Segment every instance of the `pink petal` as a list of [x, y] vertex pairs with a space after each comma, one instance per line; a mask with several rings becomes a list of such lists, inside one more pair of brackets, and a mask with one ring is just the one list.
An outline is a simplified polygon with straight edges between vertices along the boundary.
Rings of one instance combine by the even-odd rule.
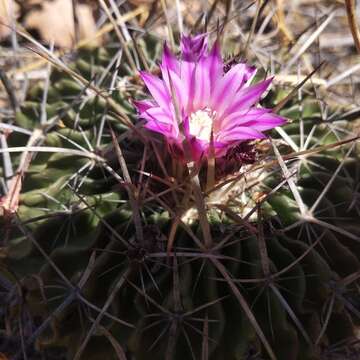
[[266, 136], [260, 132], [254, 129], [246, 127], [239, 126], [234, 129], [218, 134], [218, 136], [217, 140], [222, 142], [226, 141], [226, 142], [243, 140], [258, 139], [265, 138]]
[[192, 160], [196, 162], [199, 162], [205, 153], [205, 151], [206, 151], [203, 143], [194, 137], [191, 137], [186, 140], [184, 140], [188, 142], [188, 144], [184, 144], [184, 146], [190, 146], [191, 156]]
[[187, 103], [185, 107], [184, 105], [184, 109], [189, 113], [193, 110], [193, 102], [195, 90], [195, 84], [194, 86], [195, 76], [195, 63], [186, 61], [182, 61], [181, 64], [181, 79], [182, 87], [185, 92], [187, 95]]
[[[161, 64], [160, 66], [165, 84], [166, 84], [167, 90], [170, 95], [171, 102], [174, 103], [176, 100], [179, 110], [186, 109], [188, 104], [189, 95], [180, 77], [174, 72], [167, 68], [163, 68]], [[172, 94], [174, 90], [174, 99]]]
[[215, 110], [218, 114], [220, 118], [224, 111], [228, 108], [230, 103], [232, 102], [235, 95], [245, 82], [247, 78], [246, 75], [247, 65], [243, 64], [237, 64], [230, 69], [223, 77], [218, 83], [213, 90], [212, 95], [211, 93], [212, 101], [211, 108]]
[[230, 113], [243, 111], [249, 108], [259, 101], [263, 93], [265, 92], [272, 81], [272, 77], [268, 79], [248, 87], [244, 87], [237, 92], [230, 105], [226, 110], [223, 115], [230, 114]]
[[254, 108], [249, 108], [251, 109], [247, 109], [244, 111], [240, 111], [232, 113], [228, 115], [220, 121], [217, 127], [223, 131], [233, 128], [233, 127], [241, 125], [249, 121], [248, 119], [250, 116], [250, 121], [260, 116], [264, 113], [272, 111], [270, 109]]
[[220, 46], [219, 46], [218, 42], [215, 42], [212, 49], [209, 54], [206, 58], [204, 62], [204, 66], [206, 67], [210, 81], [211, 88], [214, 88], [217, 82], [221, 77], [223, 73], [223, 62], [221, 56]]
[[244, 63], [245, 67], [244, 71], [245, 75], [244, 78], [245, 82], [247, 82], [252, 79], [255, 75], [257, 71], [256, 67], [252, 66], [250, 66]]
[[165, 43], [163, 52], [161, 68], [167, 69], [171, 70], [176, 73], [179, 73], [179, 62], [168, 47], [166, 43]]
[[173, 135], [173, 130], [171, 126], [166, 124], [161, 123], [154, 121], [148, 121], [144, 126], [146, 129], [159, 133], [163, 134], [166, 138], [171, 138], [175, 135]]
[[209, 102], [210, 94], [210, 79], [207, 70], [202, 61], [200, 61], [195, 68], [194, 73], [194, 87], [195, 85], [193, 100], [193, 106], [194, 110], [203, 108], [207, 106]]
[[151, 74], [142, 71], [141, 70], [140, 75], [146, 86], [155, 100], [159, 106], [165, 109], [169, 108], [170, 98], [169, 94], [165, 85], [163, 81], [155, 76]]
[[205, 34], [200, 34], [196, 36], [188, 36], [182, 35], [181, 40], [181, 47], [182, 59], [186, 61], [196, 61], [203, 55], [207, 48], [207, 35]]
[[153, 101], [149, 100], [141, 100], [139, 101], [133, 100], [133, 103], [134, 105], [137, 109], [139, 113], [141, 113], [149, 109], [150, 108], [158, 106]]
[[[183, 125], [182, 123], [183, 129], [183, 133], [185, 137], [183, 141], [183, 145], [185, 157], [190, 155], [193, 161], [199, 161], [201, 158], [204, 152], [204, 143], [196, 138], [197, 137], [192, 136], [189, 131], [189, 118], [188, 116], [184, 116]], [[189, 149], [191, 154], [187, 154]]]
[[286, 123], [285, 119], [273, 113], [263, 113], [263, 114], [259, 116], [254, 115], [254, 116], [248, 115], [250, 116], [245, 117], [247, 121], [244, 125], [251, 127], [259, 131], [264, 131], [275, 128], [275, 127], [280, 126]]
[[174, 119], [170, 113], [166, 112], [161, 108], [159, 107], [154, 107], [156, 108], [151, 108], [147, 110], [143, 113], [142, 112], [141, 117], [147, 120], [152, 121], [160, 122], [166, 124], [172, 125], [175, 123]]
[[228, 116], [221, 124], [221, 131], [228, 131], [235, 128], [239, 126], [248, 127], [254, 128], [255, 130], [262, 131], [268, 130], [286, 123], [285, 119], [275, 114], [271, 113], [271, 109], [251, 109], [246, 113], [240, 112], [234, 113]]
[[141, 117], [148, 121], [144, 126], [151, 130], [156, 131], [162, 133], [167, 136], [172, 136], [170, 137], [175, 138], [179, 136], [179, 130], [178, 125], [171, 113], [166, 112], [162, 108], [159, 107], [155, 108], [148, 109], [148, 110], [141, 114]]

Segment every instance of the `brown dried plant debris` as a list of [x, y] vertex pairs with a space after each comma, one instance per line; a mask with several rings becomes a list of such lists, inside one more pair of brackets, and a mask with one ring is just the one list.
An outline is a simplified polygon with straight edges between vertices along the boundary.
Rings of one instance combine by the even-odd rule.
[[5, 38], [10, 35], [11, 31], [11, 27], [13, 23], [14, 19], [18, 18], [19, 12], [19, 6], [12, 0], [0, 0], [0, 40]]
[[[86, 4], [76, 4], [76, 15], [74, 17], [72, 0], [55, 0], [51, 1], [42, 1], [38, 9], [30, 11], [29, 13], [25, 18], [24, 24], [27, 29], [33, 29], [37, 30], [43, 40], [48, 43], [54, 42], [55, 46], [66, 48], [70, 48], [77, 40], [85, 38], [90, 38], [94, 36], [96, 32], [96, 25], [91, 6]], [[77, 26], [75, 25], [76, 19], [78, 22]]]
[[151, 5], [157, 0], [128, 0], [130, 4], [134, 5], [134, 6]]

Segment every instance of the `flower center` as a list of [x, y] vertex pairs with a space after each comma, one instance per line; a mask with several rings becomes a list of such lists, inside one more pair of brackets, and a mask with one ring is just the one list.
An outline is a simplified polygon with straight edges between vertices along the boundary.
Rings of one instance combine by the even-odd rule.
[[190, 115], [189, 126], [189, 130], [190, 134], [201, 140], [210, 142], [212, 127], [213, 129], [213, 124], [216, 114], [215, 112], [208, 108], [194, 112]]

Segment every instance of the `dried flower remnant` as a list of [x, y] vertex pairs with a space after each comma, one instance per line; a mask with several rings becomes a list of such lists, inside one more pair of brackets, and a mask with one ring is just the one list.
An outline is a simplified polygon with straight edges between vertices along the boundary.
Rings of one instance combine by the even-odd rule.
[[215, 43], [211, 50], [207, 50], [208, 39], [206, 33], [194, 37], [183, 36], [181, 40], [181, 54], [179, 59], [174, 56], [165, 44], [162, 60], [160, 67], [162, 79], [146, 72], [140, 74], [153, 99], [139, 101], [135, 103], [141, 118], [146, 120], [145, 128], [164, 135], [172, 151], [184, 158], [184, 143], [190, 144], [192, 158], [197, 161], [209, 155], [212, 140], [216, 158], [224, 157], [229, 150], [246, 141], [265, 138], [262, 132], [284, 124], [285, 120], [268, 109], [259, 106], [258, 102], [271, 83], [271, 78], [251, 85], [251, 81], [257, 69], [244, 63], [233, 64], [227, 68], [221, 57], [219, 45]]
[[256, 144], [252, 143], [253, 142], [244, 141], [230, 148], [225, 155], [216, 159], [216, 178], [222, 178], [227, 175], [232, 174], [240, 170], [243, 165], [247, 165], [252, 164], [257, 160], [257, 153]]

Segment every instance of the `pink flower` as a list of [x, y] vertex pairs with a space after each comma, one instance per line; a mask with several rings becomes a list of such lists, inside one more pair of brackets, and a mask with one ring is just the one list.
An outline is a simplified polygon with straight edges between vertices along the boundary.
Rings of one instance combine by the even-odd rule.
[[190, 36], [182, 35], [181, 40], [181, 55], [183, 60], [188, 61], [197, 61], [200, 57], [204, 55], [207, 49], [208, 44], [208, 40], [206, 34], [202, 34], [192, 37]]
[[284, 124], [285, 120], [268, 109], [257, 106], [261, 97], [271, 83], [272, 78], [250, 85], [251, 80], [255, 74], [256, 69], [243, 63], [236, 64], [227, 69], [222, 60], [219, 47], [216, 42], [211, 51], [207, 51], [207, 37], [204, 33], [195, 37], [183, 36], [181, 40], [181, 56], [178, 60], [165, 44], [161, 65], [162, 79], [146, 72], [141, 72], [141, 76], [153, 99], [134, 102], [142, 119], [146, 120], [145, 128], [163, 134], [174, 153], [179, 154], [184, 154], [184, 145], [189, 143], [193, 159], [199, 160], [209, 154], [211, 139], [211, 133], [216, 157], [224, 156], [227, 151], [245, 141], [266, 138], [262, 132]]

